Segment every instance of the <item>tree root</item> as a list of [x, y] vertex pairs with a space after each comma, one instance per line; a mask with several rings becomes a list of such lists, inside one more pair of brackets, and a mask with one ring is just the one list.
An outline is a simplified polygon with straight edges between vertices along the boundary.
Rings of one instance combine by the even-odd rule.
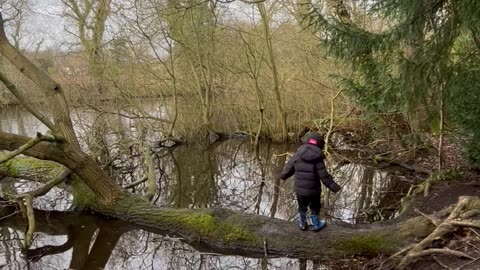
[[[477, 198], [473, 197], [460, 197], [459, 201], [453, 209], [448, 217], [441, 223], [435, 218], [417, 211], [416, 212], [429, 219], [437, 228], [428, 236], [419, 243], [410, 248], [397, 253], [390, 257], [391, 258], [398, 256], [408, 251], [408, 252], [398, 264], [397, 269], [404, 269], [409, 265], [421, 257], [434, 254], [443, 254], [466, 258], [473, 260], [475, 259], [470, 256], [460, 251], [451, 250], [447, 248], [427, 248], [436, 240], [442, 239], [446, 235], [455, 231], [459, 227], [471, 227], [480, 228], [480, 221], [475, 220], [463, 221], [456, 220], [462, 216], [462, 212]], [[468, 213], [472, 216], [472, 211], [467, 211], [464, 215]]]
[[453, 250], [446, 248], [429, 248], [431, 249], [424, 250], [416, 254], [417, 257], [420, 257], [435, 254], [442, 254], [449, 255], [466, 258], [473, 260], [474, 260], [474, 258], [464, 253], [464, 252]]

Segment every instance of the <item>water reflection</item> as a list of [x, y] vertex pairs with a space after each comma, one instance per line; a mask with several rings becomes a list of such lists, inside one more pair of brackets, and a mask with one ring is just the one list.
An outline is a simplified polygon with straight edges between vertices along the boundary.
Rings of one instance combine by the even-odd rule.
[[86, 269], [90, 270], [101, 269], [299, 269], [314, 269], [312, 264], [309, 268], [304, 268], [305, 262], [296, 259], [278, 258], [263, 259], [234, 256], [221, 256], [197, 250], [177, 239], [137, 229], [134, 225], [118, 221], [83, 214], [37, 211], [36, 215], [38, 232], [30, 249], [26, 250], [21, 250], [21, 240], [23, 236], [23, 229], [25, 225], [20, 215], [0, 220], [1, 233], [0, 242], [3, 249], [0, 253], [0, 266], [4, 269]]
[[[0, 219], [1, 244], [0, 249], [0, 269], [63, 269], [69, 268], [82, 269], [169, 269], [320, 269], [317, 263], [282, 258], [265, 260], [230, 256], [219, 256], [197, 251], [188, 245], [157, 234], [139, 230], [111, 221], [83, 216], [81, 222], [69, 216], [63, 221], [52, 219], [51, 212], [46, 222], [48, 228], [57, 227], [56, 232], [37, 230], [33, 248], [23, 255], [20, 250], [24, 235], [21, 225], [23, 219], [17, 218], [17, 224], [6, 225], [7, 220]], [[154, 198], [154, 204], [182, 208], [223, 207], [288, 220], [295, 219], [297, 210], [292, 179], [284, 182], [277, 178], [288, 157], [285, 153], [295, 151], [295, 145], [284, 145], [262, 142], [257, 156], [250, 141], [236, 141], [232, 140], [206, 145], [200, 143], [181, 146], [172, 149], [152, 148], [158, 191]], [[77, 109], [73, 111], [76, 131], [83, 145], [122, 186], [126, 186], [143, 178], [147, 174], [138, 140], [144, 138], [152, 147], [161, 137], [159, 123], [144, 121], [118, 114], [105, 114]], [[353, 223], [390, 219], [395, 216], [400, 196], [407, 192], [410, 183], [401, 175], [361, 164], [350, 164], [339, 166], [333, 162], [329, 168], [338, 168], [332, 173], [343, 188], [339, 194], [323, 194], [323, 213], [326, 217]], [[45, 132], [45, 128], [26, 112], [16, 107], [0, 110], [0, 130], [30, 136], [37, 131]], [[35, 207], [44, 210], [67, 210], [71, 203], [71, 196], [67, 189], [55, 188], [46, 195], [35, 200]], [[3, 178], [0, 182], [0, 197], [32, 189], [37, 184], [20, 180]], [[142, 193], [146, 191], [146, 183], [133, 187], [131, 192]], [[162, 116], [162, 107], [152, 107], [150, 114], [156, 117]]]
[[[200, 144], [191, 144], [171, 149], [154, 149], [153, 156], [158, 189], [155, 199], [156, 204], [184, 208], [194, 208], [218, 206], [290, 220], [296, 215], [296, 203], [292, 189], [293, 181], [281, 182], [277, 177], [287, 159], [286, 152], [295, 152], [295, 145], [284, 145], [265, 142], [260, 145], [258, 157], [249, 141], [226, 141], [208, 145]], [[125, 112], [107, 114], [81, 109], [74, 109], [72, 114], [75, 124], [75, 129], [83, 144], [122, 186], [126, 186], [143, 178], [147, 174], [139, 144], [139, 140], [143, 138], [152, 146], [162, 137], [155, 121], [142, 121], [130, 116], [136, 114], [132, 110], [127, 118]], [[339, 195], [324, 194], [323, 209], [326, 215], [352, 223], [389, 219], [395, 215], [395, 210], [398, 206], [398, 197], [405, 193], [409, 186], [403, 177], [365, 165], [351, 164], [340, 166], [332, 164], [331, 168], [337, 168], [334, 175], [343, 188]], [[2, 131], [10, 132], [31, 136], [38, 130], [44, 132], [44, 127], [25, 111], [18, 107], [9, 106], [0, 111], [0, 127]], [[54, 190], [36, 202], [40, 209], [50, 210], [55, 209], [61, 210], [68, 209], [72, 196], [59, 189]], [[0, 195], [15, 192], [21, 192], [32, 188], [31, 183], [3, 180], [0, 185]], [[165, 114], [161, 107], [151, 104], [143, 109], [156, 118]], [[131, 191], [141, 193], [146, 191], [146, 183], [134, 187]]]

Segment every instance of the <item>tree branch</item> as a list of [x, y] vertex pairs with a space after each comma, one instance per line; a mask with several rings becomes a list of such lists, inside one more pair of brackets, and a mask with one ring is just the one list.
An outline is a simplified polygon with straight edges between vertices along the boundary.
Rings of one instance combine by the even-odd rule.
[[79, 147], [79, 143], [74, 131], [70, 115], [70, 110], [63, 92], [61, 86], [46, 73], [34, 64], [12, 45], [9, 41], [5, 33], [4, 26], [2, 19], [2, 14], [0, 11], [0, 54], [3, 56], [23, 74], [38, 86], [51, 99], [51, 107], [54, 120], [54, 129], [51, 133], [62, 135], [66, 140]]
[[31, 139], [26, 143], [21, 146], [17, 149], [11, 152], [4, 157], [0, 159], [0, 164], [4, 163], [18, 155], [22, 154], [22, 153], [36, 145], [38, 143], [42, 141], [51, 141], [49, 142], [55, 141], [55, 138], [54, 138], [50, 136], [45, 136], [40, 133], [37, 133], [36, 137]]
[[35, 190], [22, 194], [16, 196], [16, 199], [20, 200], [20, 199], [28, 197], [28, 196], [35, 197], [43, 196], [44, 195], [54, 187], [61, 183], [71, 174], [71, 170], [67, 169], [66, 169], [54, 179], [50, 181], [49, 181], [43, 186]]
[[146, 175], [141, 179], [125, 186], [122, 188], [127, 189], [134, 188], [134, 187], [147, 181], [148, 179], [148, 178]]
[[45, 116], [43, 114], [36, 110], [30, 105], [25, 97], [22, 92], [18, 91], [16, 87], [4, 74], [0, 72], [0, 80], [6, 87], [17, 99], [21, 105], [39, 120], [49, 129], [53, 132], [54, 132], [55, 128], [54, 124]]
[[[64, 165], [79, 177], [95, 194], [95, 200], [100, 203], [111, 204], [122, 194], [122, 189], [114, 183], [116, 182], [96, 165], [95, 161], [86, 154], [81, 151], [77, 146], [70, 143], [46, 142], [40, 142], [32, 147], [24, 151], [24, 154], [35, 158], [54, 161]], [[28, 142], [31, 138], [10, 133], [0, 132], [0, 149], [13, 151], [24, 144]]]
[[26, 211], [26, 215], [28, 223], [27, 231], [25, 235], [24, 246], [25, 248], [29, 248], [35, 231], [35, 217], [33, 207], [33, 198], [44, 195], [50, 190], [57, 185], [64, 181], [64, 179], [72, 172], [68, 169], [66, 169], [56, 178], [50, 181], [45, 185], [35, 190], [22, 194], [18, 195], [15, 199], [21, 203], [25, 203]]
[[[19, 157], [17, 156], [4, 163], [0, 164], [0, 175], [14, 178], [18, 178], [41, 183], [46, 183], [53, 179], [57, 178], [63, 171], [67, 169], [66, 167], [58, 163], [50, 161], [40, 160], [35, 158], [29, 157]], [[0, 159], [4, 159], [7, 155], [1, 152], [0, 153]]]

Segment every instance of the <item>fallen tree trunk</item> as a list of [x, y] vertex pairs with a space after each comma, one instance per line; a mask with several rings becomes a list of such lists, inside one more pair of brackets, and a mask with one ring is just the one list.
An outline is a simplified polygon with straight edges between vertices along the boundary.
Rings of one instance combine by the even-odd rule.
[[[409, 246], [416, 239], [425, 237], [434, 231], [435, 227], [428, 216], [420, 216], [395, 224], [373, 224], [367, 225], [329, 224], [325, 229], [318, 233], [308, 232], [300, 232], [292, 222], [256, 215], [240, 213], [225, 209], [201, 209], [195, 210], [162, 208], [154, 206], [149, 206], [137, 201], [129, 207], [118, 206], [116, 211], [109, 211], [110, 215], [120, 217], [124, 220], [130, 222], [119, 225], [124, 232], [135, 229], [143, 229], [151, 232], [179, 236], [186, 242], [200, 251], [206, 251], [229, 255], [241, 255], [251, 257], [264, 257], [266, 251], [269, 256], [279, 256], [325, 260], [330, 260], [351, 255], [359, 255], [374, 256], [380, 254], [392, 254]], [[36, 210], [35, 214], [37, 221], [37, 231], [52, 235], [58, 235], [67, 234], [70, 225], [89, 224], [96, 223], [98, 219], [93, 216], [71, 212], [61, 212]], [[9, 218], [2, 218], [13, 212], [4, 208], [0, 213], [0, 226], [5, 226], [17, 229], [25, 229], [26, 223], [20, 214]], [[480, 197], [464, 197], [462, 202], [468, 204], [464, 211], [480, 208]], [[442, 211], [439, 215], [448, 215], [454, 207], [452, 206]]]
[[[115, 204], [106, 205], [93, 202], [88, 208], [98, 213], [140, 225], [148, 230], [166, 232], [182, 237], [190, 244], [198, 248], [204, 246], [210, 250], [218, 253], [244, 255], [262, 257], [266, 252], [271, 256], [304, 257], [322, 259], [342, 258], [346, 255], [365, 255], [392, 254], [409, 245], [416, 239], [428, 236], [435, 228], [428, 217], [420, 216], [398, 223], [358, 225], [340, 224], [330, 224], [319, 233], [307, 232], [300, 232], [295, 224], [291, 222], [252, 214], [245, 214], [226, 209], [176, 209], [154, 206], [142, 197], [124, 191]], [[42, 182], [48, 182], [50, 177], [56, 176], [64, 166], [53, 162], [39, 160], [34, 158], [16, 157], [8, 161], [9, 169], [0, 172], [9, 176], [20, 178], [27, 176], [34, 180]], [[480, 209], [480, 198], [471, 196], [465, 209]], [[39, 174], [33, 174], [28, 170], [29, 161], [33, 171], [38, 170]], [[449, 214], [450, 209], [446, 209], [441, 214], [445, 216]], [[14, 168], [16, 164], [23, 169], [18, 170]], [[47, 170], [34, 168], [49, 168]]]

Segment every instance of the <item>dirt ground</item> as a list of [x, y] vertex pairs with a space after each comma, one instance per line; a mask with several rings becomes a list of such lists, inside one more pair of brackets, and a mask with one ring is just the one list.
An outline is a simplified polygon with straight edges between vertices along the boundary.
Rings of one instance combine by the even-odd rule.
[[[480, 270], [480, 230], [475, 228], [463, 228], [449, 235], [443, 239], [439, 239], [434, 242], [434, 248], [446, 248], [463, 252], [472, 258], [460, 258], [455, 256], [441, 255], [426, 256], [416, 262], [407, 269], [422, 270], [453, 269], [458, 270]], [[455, 182], [451, 183], [443, 182], [438, 183], [433, 186], [428, 197], [424, 197], [423, 194], [418, 194], [410, 208], [403, 218], [407, 218], [418, 215], [414, 209], [418, 209], [425, 214], [430, 215], [458, 202], [459, 197], [464, 196], [480, 196], [480, 177], [471, 175], [467, 182]], [[381, 263], [387, 258], [379, 257], [364, 265], [363, 269], [380, 269]]]
[[[416, 209], [425, 214], [432, 215], [448, 206], [456, 204], [461, 196], [480, 196], [480, 172], [469, 167], [469, 163], [458, 143], [446, 137], [443, 150], [444, 162], [442, 167], [444, 172], [452, 174], [445, 179], [433, 182], [427, 198], [421, 191], [416, 195], [410, 208], [392, 223], [420, 215], [414, 210]], [[410, 265], [406, 269], [423, 270], [451, 269], [460, 270], [480, 270], [480, 229], [472, 228], [462, 228], [440, 239], [435, 240], [430, 248], [445, 248], [460, 251], [470, 256], [470, 258], [463, 258], [442, 254], [425, 256]], [[438, 170], [438, 157], [435, 148], [431, 147], [416, 154], [412, 152], [400, 150], [392, 150], [392, 145], [386, 146], [379, 144], [371, 148], [365, 148], [365, 157], [370, 158], [380, 153], [392, 153], [384, 156], [389, 159], [398, 161], [414, 168], [418, 168], [434, 173]], [[357, 264], [338, 265], [332, 269], [392, 269], [384, 267], [384, 263], [388, 257], [379, 256], [375, 258], [358, 258]], [[429, 175], [424, 173], [420, 177], [414, 172], [410, 172], [410, 177], [415, 180], [415, 184], [421, 184], [428, 179]], [[437, 145], [438, 142], [434, 136], [430, 137], [431, 145]], [[386, 164], [386, 167], [403, 167], [392, 164]], [[423, 240], [418, 238], [417, 242]]]

